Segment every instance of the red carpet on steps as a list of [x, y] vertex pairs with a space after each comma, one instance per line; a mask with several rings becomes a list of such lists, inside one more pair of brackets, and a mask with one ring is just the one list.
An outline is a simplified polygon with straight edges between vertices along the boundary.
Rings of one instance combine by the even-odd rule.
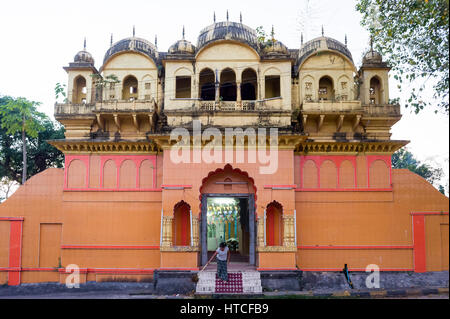
[[218, 293], [243, 293], [242, 273], [228, 273], [228, 279], [230, 279], [226, 282], [222, 281], [218, 277], [216, 273], [216, 279], [215, 292]]

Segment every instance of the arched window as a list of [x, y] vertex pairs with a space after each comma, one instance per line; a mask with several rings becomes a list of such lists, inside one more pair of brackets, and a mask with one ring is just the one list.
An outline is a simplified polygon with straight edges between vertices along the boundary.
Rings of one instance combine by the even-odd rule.
[[132, 189], [136, 188], [136, 167], [135, 163], [131, 160], [126, 160], [122, 162], [120, 169], [119, 188], [124, 189]]
[[103, 188], [109, 189], [113, 189], [117, 188], [117, 168], [115, 163], [113, 160], [109, 160], [104, 163], [103, 170]]
[[375, 77], [372, 77], [370, 81], [369, 96], [369, 100], [370, 104], [382, 104], [381, 95], [381, 82], [378, 77], [374, 76]]
[[317, 188], [318, 186], [318, 169], [314, 161], [310, 160], [308, 160], [304, 163], [302, 171], [303, 188]]
[[131, 75], [126, 77], [123, 81], [122, 99], [125, 100], [130, 101], [137, 100], [138, 98], [138, 80], [133, 76]]
[[320, 168], [320, 187], [323, 188], [330, 188], [332, 189], [337, 188], [337, 171], [336, 166], [333, 162], [329, 160], [325, 160], [322, 164]]
[[71, 161], [69, 167], [68, 166], [67, 181], [67, 187], [70, 188], [84, 188], [86, 185], [86, 175], [87, 173], [85, 163], [80, 160], [76, 159]]
[[236, 78], [235, 72], [231, 69], [230, 68], [226, 68], [221, 72], [220, 79], [220, 99], [223, 101], [236, 101], [237, 97], [237, 93]]
[[214, 101], [215, 99], [215, 77], [214, 72], [210, 69], [203, 69], [200, 73], [199, 79], [200, 97], [202, 100], [209, 101]]
[[257, 76], [256, 72], [252, 69], [249, 68], [244, 70], [242, 74], [241, 93], [241, 97], [243, 101], [253, 101], [257, 99]]
[[283, 211], [282, 206], [279, 202], [274, 201], [267, 206], [266, 213], [266, 246], [283, 246], [283, 224], [282, 219]]
[[75, 104], [82, 104], [86, 103], [87, 89], [86, 84], [86, 80], [83, 76], [79, 75], [74, 79], [73, 94], [73, 101], [71, 101]]
[[370, 187], [373, 188], [389, 188], [390, 186], [390, 170], [388, 166], [385, 161], [381, 160], [375, 160], [371, 165], [369, 171], [369, 179]]
[[143, 160], [140, 166], [139, 175], [140, 188], [143, 189], [148, 189], [153, 188], [153, 165], [151, 161], [149, 160]]
[[327, 76], [323, 76], [319, 81], [319, 90], [318, 92], [319, 100], [334, 100], [334, 89], [333, 82], [331, 78]]
[[173, 242], [175, 246], [190, 246], [190, 206], [186, 202], [182, 201], [175, 205], [174, 209], [174, 213], [173, 232], [172, 230], [173, 236]]

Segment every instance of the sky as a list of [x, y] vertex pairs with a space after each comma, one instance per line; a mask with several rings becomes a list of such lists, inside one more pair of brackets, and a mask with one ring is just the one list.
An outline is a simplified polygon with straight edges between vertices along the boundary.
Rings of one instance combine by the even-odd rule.
[[[357, 69], [361, 64], [362, 55], [369, 47], [368, 33], [360, 24], [361, 15], [355, 10], [355, 0], [311, 0], [310, 10], [306, 11], [306, 0], [280, 0], [276, 1], [260, 0], [196, 1], [110, 0], [94, 0], [60, 1], [44, 0], [36, 1], [15, 0], [11, 1], [0, 1], [0, 95], [22, 96], [42, 103], [40, 110], [52, 117], [55, 100], [54, 88], [56, 83], [67, 83], [67, 74], [63, 69], [83, 47], [83, 40], [86, 36], [87, 50], [94, 56], [96, 68], [100, 68], [105, 52], [109, 48], [111, 33], [115, 42], [123, 38], [131, 36], [134, 24], [137, 36], [153, 42], [157, 34], [158, 51], [167, 51], [170, 45], [181, 38], [183, 24], [186, 30], [186, 38], [195, 45], [201, 29], [213, 23], [213, 15], [215, 11], [217, 21], [225, 21], [227, 9], [231, 21], [239, 21], [239, 15], [242, 11], [243, 23], [253, 28], [263, 26], [268, 34], [274, 25], [275, 38], [291, 48], [300, 48], [300, 31], [304, 31], [304, 42], [320, 35], [322, 24], [326, 35], [343, 42], [347, 34], [349, 49], [352, 53]], [[447, 177], [442, 181], [445, 186], [448, 182], [449, 120], [447, 115], [435, 114], [432, 108], [417, 115], [402, 106], [403, 119], [392, 128], [392, 139], [411, 140], [408, 148], [418, 159], [443, 168]], [[391, 75], [390, 84], [390, 98], [400, 97], [402, 102], [407, 96], [396, 89], [397, 85]]]

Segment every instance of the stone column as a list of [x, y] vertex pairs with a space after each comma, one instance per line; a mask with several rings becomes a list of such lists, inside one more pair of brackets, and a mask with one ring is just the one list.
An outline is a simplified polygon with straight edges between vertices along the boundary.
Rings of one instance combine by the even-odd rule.
[[294, 216], [292, 215], [287, 215], [283, 216], [283, 246], [286, 247], [294, 248], [296, 244], [295, 242], [294, 223]]
[[172, 229], [173, 217], [171, 216], [164, 216], [163, 219], [163, 227], [162, 244], [162, 248], [172, 247], [173, 246], [172, 239]]
[[238, 109], [242, 109], [242, 105], [241, 90], [241, 81], [239, 81], [236, 83], [237, 93], [237, 97], [236, 102], [237, 100], [236, 107]]

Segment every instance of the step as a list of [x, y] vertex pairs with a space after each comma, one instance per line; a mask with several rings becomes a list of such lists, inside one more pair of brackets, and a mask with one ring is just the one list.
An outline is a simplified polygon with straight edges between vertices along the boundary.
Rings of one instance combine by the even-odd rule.
[[262, 290], [260, 273], [257, 271], [247, 271], [229, 272], [229, 281], [225, 283], [219, 280], [215, 271], [206, 271], [199, 273], [199, 279], [196, 286], [196, 294], [201, 295], [213, 294], [216, 295], [239, 295], [243, 294], [248, 295], [257, 294], [261, 294]]

